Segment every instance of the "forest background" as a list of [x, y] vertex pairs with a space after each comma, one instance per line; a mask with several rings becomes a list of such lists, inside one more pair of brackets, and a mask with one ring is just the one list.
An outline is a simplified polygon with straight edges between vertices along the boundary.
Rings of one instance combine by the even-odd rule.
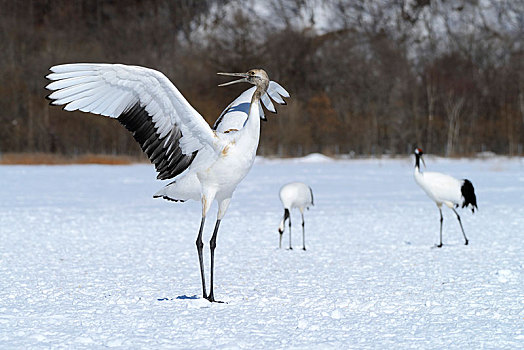
[[331, 155], [364, 155], [407, 154], [417, 145], [429, 153], [450, 156], [472, 155], [486, 151], [509, 155], [523, 155], [524, 140], [524, 0], [464, 0], [460, 1], [414, 0], [371, 1], [363, 0], [245, 0], [172, 0], [76, 0], [18, 1], [0, 0], [0, 156], [10, 153], [54, 154], [71, 157], [88, 153], [142, 157], [139, 147], [128, 132], [115, 121], [78, 112], [70, 113], [48, 105], [45, 77], [53, 65], [71, 62], [103, 62], [142, 65], [156, 69], [166, 74], [194, 107], [212, 124], [222, 111], [246, 86], [217, 88], [222, 79], [215, 72], [242, 72], [255, 67], [264, 68], [272, 79], [284, 86], [292, 94], [287, 106], [279, 106], [277, 116], [267, 112], [269, 122], [263, 123], [259, 156], [300, 156], [315, 152]]

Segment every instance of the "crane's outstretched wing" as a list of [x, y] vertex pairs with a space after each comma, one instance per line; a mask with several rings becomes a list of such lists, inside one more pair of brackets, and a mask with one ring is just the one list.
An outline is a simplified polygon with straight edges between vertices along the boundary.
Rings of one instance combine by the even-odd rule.
[[[239, 130], [243, 127], [248, 116], [252, 97], [257, 87], [253, 87], [245, 91], [230, 104], [226, 108], [221, 114], [214, 124], [213, 129], [222, 133], [234, 130]], [[267, 91], [262, 96], [261, 100], [265, 107], [271, 112], [276, 113], [276, 110], [272, 102], [272, 100], [280, 104], [287, 104], [282, 97], [290, 97], [289, 93], [284, 88], [274, 81], [270, 81]], [[260, 115], [261, 119], [266, 120], [262, 107], [260, 105]]]
[[97, 64], [78, 63], [58, 65], [49, 69], [53, 72], [46, 77], [53, 81], [45, 87], [53, 92], [48, 97], [53, 105], [64, 105], [64, 109], [68, 111], [79, 110], [118, 119], [133, 135], [156, 168], [159, 179], [169, 179], [181, 173], [190, 165], [198, 151], [205, 149], [213, 151], [217, 138], [207, 123], [189, 103], [165, 75], [155, 70], [143, 67], [118, 64]]

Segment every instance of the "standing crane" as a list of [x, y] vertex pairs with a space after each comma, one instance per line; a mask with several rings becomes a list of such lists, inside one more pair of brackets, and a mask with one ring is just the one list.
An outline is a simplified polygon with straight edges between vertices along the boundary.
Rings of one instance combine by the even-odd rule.
[[282, 242], [282, 238], [285, 227], [285, 221], [288, 220], [289, 226], [289, 249], [292, 250], [291, 233], [291, 220], [290, 211], [294, 208], [298, 208], [301, 214], [302, 220], [303, 250], [306, 250], [305, 243], [305, 233], [304, 210], [314, 205], [313, 194], [312, 189], [306, 184], [299, 182], [293, 182], [285, 185], [281, 188], [279, 193], [280, 199], [284, 207], [284, 215], [278, 229], [280, 235], [279, 248], [281, 248]]
[[[48, 97], [53, 105], [63, 105], [66, 111], [78, 110], [115, 118], [131, 132], [158, 172], [158, 179], [177, 178], [153, 195], [173, 201], [201, 200], [202, 215], [196, 243], [201, 274], [203, 298], [215, 303], [213, 288], [214, 274], [214, 254], [219, 225], [227, 210], [236, 187], [248, 173], [254, 162], [260, 135], [260, 118], [264, 118], [260, 100], [274, 110], [268, 92], [278, 104], [290, 95], [276, 82], [270, 82], [267, 73], [261, 69], [252, 69], [245, 73], [217, 73], [226, 76], [240, 77], [240, 79], [218, 85], [223, 86], [244, 82], [255, 85], [249, 94], [244, 93], [227, 108], [213, 130], [204, 119], [189, 103], [165, 75], [155, 70], [143, 67], [118, 64], [59, 64], [49, 69], [53, 72], [46, 77], [52, 82], [45, 87], [53, 92]], [[202, 233], [208, 211], [214, 199], [218, 204], [217, 218], [210, 242], [211, 265], [210, 290], [207, 294], [204, 270]], [[240, 111], [245, 115], [232, 116]], [[224, 130], [221, 123], [230, 125]]]
[[436, 204], [440, 213], [440, 242], [437, 247], [442, 247], [442, 230], [443, 218], [441, 209], [443, 204], [453, 210], [458, 220], [465, 242], [466, 246], [469, 242], [465, 234], [460, 217], [455, 208], [460, 206], [463, 208], [469, 206], [474, 214], [475, 208], [478, 210], [476, 198], [473, 185], [470, 181], [466, 179], [458, 180], [448, 175], [435, 172], [420, 172], [420, 160], [426, 165], [422, 157], [423, 151], [418, 147], [414, 151], [416, 161], [415, 164], [414, 176], [417, 183]]

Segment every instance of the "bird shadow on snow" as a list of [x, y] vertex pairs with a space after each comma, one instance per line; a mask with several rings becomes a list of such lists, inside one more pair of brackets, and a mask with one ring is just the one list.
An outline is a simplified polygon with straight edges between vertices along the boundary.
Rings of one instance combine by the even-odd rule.
[[175, 299], [180, 299], [184, 300], [189, 299], [195, 300], [200, 299], [195, 295], [190, 296], [186, 295], [181, 295], [174, 298], [159, 298], [156, 300], [161, 301], [171, 301]]
[[157, 298], [157, 301], [176, 301], [180, 300], [187, 301], [187, 306], [190, 308], [209, 308], [214, 306], [212, 305], [225, 305], [229, 303], [229, 302], [218, 301], [214, 302], [210, 302], [205, 298], [197, 297], [197, 295], [187, 296], [189, 295], [181, 295], [174, 298], [167, 298], [169, 297], [161, 298]]
[[199, 299], [196, 295], [190, 296], [184, 295], [180, 295], [182, 296], [177, 296], [176, 299]]

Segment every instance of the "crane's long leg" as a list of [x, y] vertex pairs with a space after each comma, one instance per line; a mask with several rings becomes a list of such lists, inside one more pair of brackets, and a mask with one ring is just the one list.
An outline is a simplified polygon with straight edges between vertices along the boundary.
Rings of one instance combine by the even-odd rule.
[[440, 218], [440, 241], [439, 245], [437, 245], [438, 248], [442, 247], [442, 232], [443, 218], [442, 211], [440, 207], [439, 206]]
[[291, 235], [292, 236], [291, 228], [292, 224], [291, 222], [291, 218], [290, 214], [288, 218], [289, 232], [289, 250], [290, 250], [294, 249], [292, 247], [292, 239]]
[[303, 241], [303, 250], [306, 250], [305, 243], [305, 227], [304, 216], [302, 212], [301, 211], [302, 221], [302, 225]]
[[281, 249], [282, 243], [282, 239], [285, 228], [285, 222], [288, 217], [289, 217], [289, 213], [288, 209], [284, 208], [284, 214], [278, 230], [279, 232], [279, 249]]
[[216, 246], [216, 242], [217, 234], [221, 220], [217, 219], [216, 223], [212, 237], [210, 241], [211, 260], [211, 264], [210, 269], [211, 269], [210, 282], [210, 291], [209, 295], [207, 299], [211, 302], [215, 302], [213, 289], [214, 273], [214, 253]]
[[461, 224], [461, 219], [459, 215], [455, 209], [453, 207], [452, 209], [456, 215], [460, 225], [464, 239], [465, 239], [465, 245], [468, 245], [469, 242], [465, 234], [462, 223]]
[[208, 212], [212, 202], [214, 199], [215, 193], [208, 192], [203, 194], [201, 199], [202, 203], [202, 216], [201, 223], [198, 236], [197, 237], [196, 244], [199, 257], [199, 262], [201, 275], [203, 294], [203, 298], [207, 298], [207, 295], [205, 283], [205, 278], [203, 256], [203, 246], [202, 235], [206, 217], [207, 213]]
[[217, 235], [219, 227], [221, 220], [225, 214], [229, 205], [231, 198], [228, 198], [223, 200], [219, 203], [219, 207], [217, 216], [217, 220], [215, 226], [213, 234], [210, 241], [211, 264], [210, 267], [211, 271], [210, 280], [210, 292], [207, 298], [210, 302], [217, 302], [214, 297], [214, 291], [213, 287], [214, 283], [214, 251], [215, 253]]
[[207, 298], [207, 296], [205, 282], [204, 266], [203, 259], [203, 247], [202, 234], [204, 226], [205, 220], [205, 216], [203, 216], [201, 220], [201, 223], [198, 236], [197, 237], [196, 243], [199, 259], [200, 268], [202, 283], [203, 294], [203, 298]]

